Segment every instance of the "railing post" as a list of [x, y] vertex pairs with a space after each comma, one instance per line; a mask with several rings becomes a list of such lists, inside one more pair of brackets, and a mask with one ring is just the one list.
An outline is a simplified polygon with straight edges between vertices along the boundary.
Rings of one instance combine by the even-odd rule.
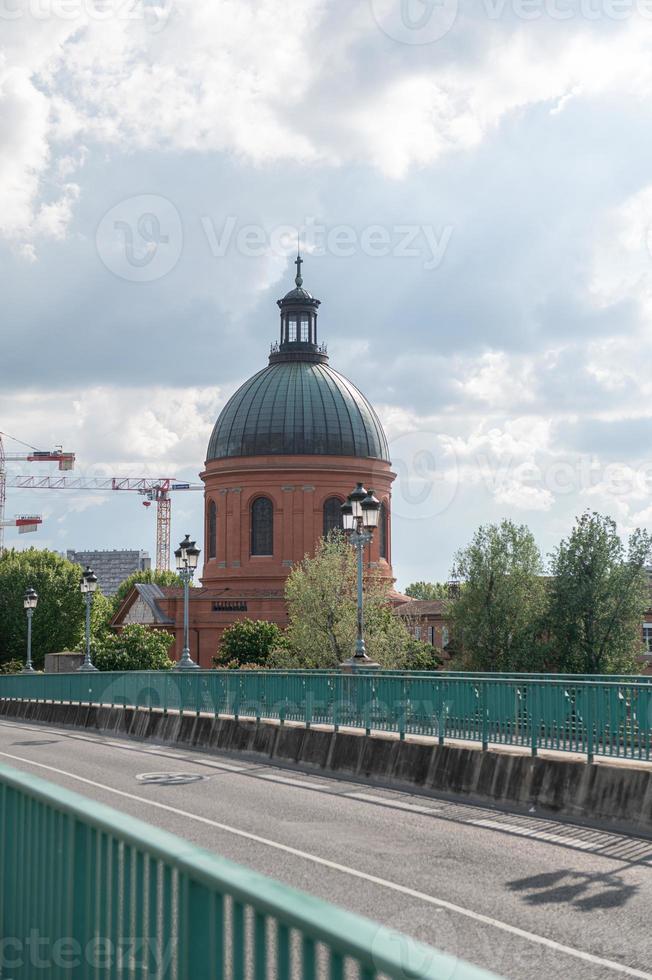
[[306, 729], [310, 729], [313, 712], [313, 706], [314, 696], [312, 691], [308, 689], [308, 685], [304, 676], [303, 680], [304, 688], [304, 721]]
[[539, 715], [537, 711], [539, 698], [539, 690], [536, 684], [532, 685], [528, 685], [528, 702], [532, 705], [529, 713], [530, 717], [531, 735], [531, 753], [532, 757], [536, 757], [538, 752], [538, 740], [540, 727], [540, 723], [538, 719]]
[[239, 676], [236, 676], [236, 693], [234, 701], [234, 718], [237, 723], [239, 719], [240, 707], [241, 696], [240, 698], [240, 680]]
[[488, 728], [487, 705], [487, 686], [488, 682], [483, 678], [480, 682], [480, 694], [481, 714], [482, 726], [481, 724], [482, 752], [488, 751]]
[[594, 761], [594, 732], [593, 709], [592, 699], [593, 691], [592, 685], [587, 687], [586, 710], [587, 747], [587, 764], [591, 765]]

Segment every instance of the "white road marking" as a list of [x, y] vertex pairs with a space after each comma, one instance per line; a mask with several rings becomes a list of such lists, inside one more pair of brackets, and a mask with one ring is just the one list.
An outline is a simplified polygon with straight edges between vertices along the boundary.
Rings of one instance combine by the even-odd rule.
[[256, 772], [256, 778], [271, 782], [277, 782], [283, 784], [301, 788], [305, 788], [318, 791], [330, 791], [330, 789], [317, 782], [312, 782], [305, 780], [282, 776], [275, 773], [264, 773]]
[[[341, 794], [348, 799], [353, 799], [358, 801], [384, 805], [389, 806], [394, 809], [409, 811], [422, 814], [440, 813], [442, 808], [426, 806], [405, 802], [392, 798], [383, 797], [359, 792]], [[490, 825], [490, 821], [487, 821], [487, 825]]]
[[306, 860], [310, 862], [368, 882], [484, 924], [526, 940], [591, 964], [612, 970], [623, 975], [641, 980], [652, 980], [652, 974], [603, 958], [520, 928], [409, 887], [318, 856], [301, 850], [178, 808], [97, 782], [64, 770], [12, 754], [0, 751], [1, 756], [66, 777], [109, 793], [177, 815], [215, 828], [238, 837], [252, 841]]

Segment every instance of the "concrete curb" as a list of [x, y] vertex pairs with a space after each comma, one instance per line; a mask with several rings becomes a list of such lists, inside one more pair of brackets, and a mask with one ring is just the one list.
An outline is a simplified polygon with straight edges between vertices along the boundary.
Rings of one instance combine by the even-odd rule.
[[391, 736], [338, 731], [271, 722], [162, 711], [59, 703], [0, 700], [0, 716], [62, 727], [93, 730], [143, 740], [198, 749], [243, 754], [256, 759], [273, 760], [310, 771], [328, 772], [403, 788], [461, 797], [472, 801], [522, 809], [535, 808], [540, 815], [562, 816], [615, 829], [652, 836], [652, 770], [610, 764], [589, 765], [573, 759], [554, 759], [446, 745], [423, 741], [400, 741]]

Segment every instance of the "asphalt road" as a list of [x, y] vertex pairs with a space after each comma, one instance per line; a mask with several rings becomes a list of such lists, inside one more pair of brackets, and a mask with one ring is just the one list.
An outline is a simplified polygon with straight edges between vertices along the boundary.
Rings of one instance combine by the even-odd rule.
[[[241, 760], [237, 756], [213, 755], [4, 720], [0, 724], [0, 762], [37, 775], [175, 833], [231, 859], [426, 941], [442, 950], [485, 967], [506, 978], [652, 978], [652, 841], [479, 807]], [[169, 779], [155, 774], [182, 774]]]

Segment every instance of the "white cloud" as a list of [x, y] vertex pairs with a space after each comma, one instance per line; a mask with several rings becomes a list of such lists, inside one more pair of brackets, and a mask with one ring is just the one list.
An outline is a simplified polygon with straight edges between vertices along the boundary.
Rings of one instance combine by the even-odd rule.
[[[0, 414], [5, 432], [18, 433], [27, 440], [32, 439], [40, 448], [47, 449], [59, 444], [77, 454], [76, 475], [130, 475], [175, 476], [177, 470], [201, 466], [215, 420], [226, 398], [218, 389], [122, 388], [105, 386], [79, 391], [40, 392], [30, 391], [0, 398]], [[25, 473], [50, 472], [51, 467], [15, 462], [10, 468]]]
[[[171, 7], [79, 4], [66, 19], [53, 13], [34, 17], [32, 2], [22, 0], [16, 18], [4, 23], [0, 47], [0, 114], [4, 136], [0, 180], [0, 233], [12, 238], [60, 237], [70, 216], [71, 190], [59, 184], [71, 176], [71, 142], [98, 141], [127, 152], [142, 148], [176, 151], [227, 152], [259, 165], [278, 160], [339, 165], [352, 160], [376, 167], [384, 174], [398, 179], [452, 151], [473, 149], [510, 113], [545, 102], [557, 114], [575, 98], [618, 94], [643, 100], [652, 92], [649, 46], [652, 25], [639, 17], [597, 32], [587, 20], [547, 24], [459, 21], [450, 34], [418, 59], [410, 46], [397, 44], [387, 58], [386, 40], [369, 10], [341, 10], [336, 24], [326, 0], [225, 0], [211, 5], [179, 0]], [[367, 57], [373, 84], [358, 83]], [[481, 51], [473, 40], [480, 25], [484, 37]]]

